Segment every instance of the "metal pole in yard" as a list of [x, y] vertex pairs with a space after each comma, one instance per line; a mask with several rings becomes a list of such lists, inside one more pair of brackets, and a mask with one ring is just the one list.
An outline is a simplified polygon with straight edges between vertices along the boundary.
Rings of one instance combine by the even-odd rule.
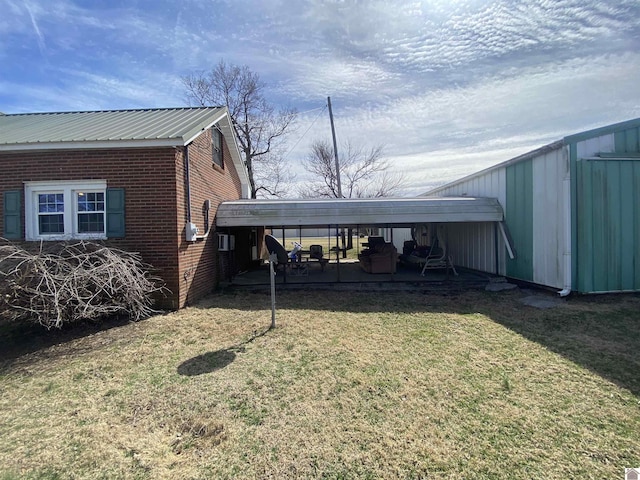
[[271, 324], [270, 328], [272, 329], [276, 327], [275, 299], [275, 293], [276, 295], [275, 286], [275, 273], [274, 264], [277, 260], [277, 254], [273, 253], [269, 254], [270, 276], [271, 298], [271, 307], [272, 311], [271, 320]]

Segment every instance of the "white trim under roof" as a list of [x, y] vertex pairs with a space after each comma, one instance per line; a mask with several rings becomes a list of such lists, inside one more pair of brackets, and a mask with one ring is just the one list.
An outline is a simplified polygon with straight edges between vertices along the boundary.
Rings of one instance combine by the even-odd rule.
[[39, 142], [19, 144], [4, 145], [0, 145], [0, 151], [26, 151], [49, 150], [58, 150], [65, 149], [69, 150], [90, 149], [106, 149], [129, 148], [162, 147], [183, 146], [183, 141], [181, 137], [174, 139], [156, 139], [134, 140], [102, 141], [61, 142]]
[[341, 199], [319, 200], [264, 200], [260, 199], [229, 201], [221, 203], [217, 211], [216, 222], [217, 227], [317, 227], [330, 225], [351, 226], [381, 225], [393, 227], [409, 226], [422, 223], [469, 222], [499, 222], [504, 220], [503, 209], [496, 198], [455, 197], [435, 198], [422, 197], [418, 198]]

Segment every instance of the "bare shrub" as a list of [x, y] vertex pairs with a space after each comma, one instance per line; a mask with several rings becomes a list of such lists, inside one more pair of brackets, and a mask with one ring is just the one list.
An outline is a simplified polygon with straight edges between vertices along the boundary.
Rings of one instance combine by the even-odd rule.
[[139, 254], [128, 252], [92, 242], [84, 241], [69, 243], [41, 243], [38, 250], [31, 252], [22, 247], [3, 240], [0, 244], [0, 317], [9, 321], [24, 321], [40, 324], [48, 329], [53, 327], [60, 328], [63, 324], [86, 320], [97, 320], [114, 315], [126, 315], [137, 321], [156, 312], [152, 307], [154, 295], [166, 291], [162, 280], [149, 274], [150, 266], [143, 263]]

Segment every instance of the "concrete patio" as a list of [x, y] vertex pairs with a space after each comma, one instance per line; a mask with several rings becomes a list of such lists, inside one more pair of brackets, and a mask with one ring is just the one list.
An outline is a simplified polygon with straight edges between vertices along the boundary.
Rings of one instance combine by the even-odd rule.
[[[421, 269], [416, 266], [406, 266], [399, 263], [395, 274], [371, 274], [363, 271], [358, 262], [351, 260], [342, 260], [338, 263], [333, 259], [322, 270], [319, 263], [310, 262], [303, 267], [301, 272], [287, 270], [286, 276], [280, 268], [276, 274], [276, 284], [279, 288], [296, 289], [313, 287], [317, 289], [364, 290], [449, 290], [484, 289], [492, 276], [483, 273], [459, 270], [457, 277], [452, 271], [438, 270], [428, 270], [423, 277], [420, 273]], [[270, 288], [269, 265], [266, 263], [254, 270], [243, 272], [223, 282], [222, 286], [254, 289]]]

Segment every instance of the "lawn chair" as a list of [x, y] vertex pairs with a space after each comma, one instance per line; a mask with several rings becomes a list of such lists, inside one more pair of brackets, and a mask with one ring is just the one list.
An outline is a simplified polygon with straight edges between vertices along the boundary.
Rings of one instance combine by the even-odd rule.
[[319, 260], [323, 258], [323, 249], [322, 245], [311, 245], [309, 250], [309, 254], [310, 258]]
[[326, 266], [330, 259], [324, 258], [323, 249], [323, 245], [310, 245], [309, 250], [309, 259], [315, 261], [319, 262], [322, 271], [324, 272]]

